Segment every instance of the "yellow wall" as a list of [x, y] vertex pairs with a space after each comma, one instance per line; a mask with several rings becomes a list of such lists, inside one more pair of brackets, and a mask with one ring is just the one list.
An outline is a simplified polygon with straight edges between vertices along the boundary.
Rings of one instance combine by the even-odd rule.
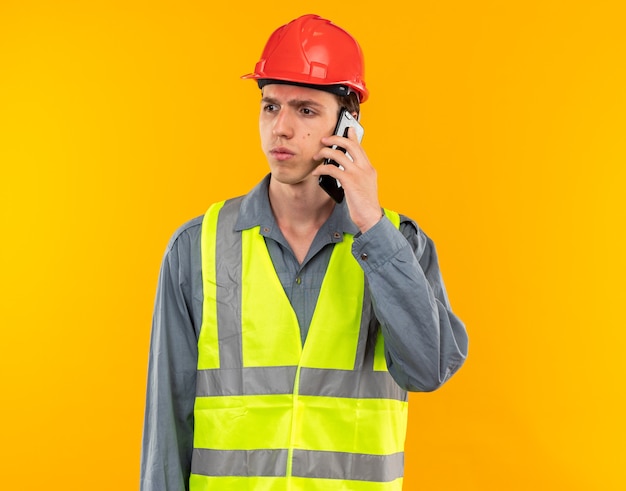
[[0, 289], [0, 470], [3, 489], [136, 490], [151, 312], [159, 265], [168, 238], [181, 223], [203, 212], [210, 202], [246, 192], [267, 171], [257, 136], [258, 89], [237, 77], [252, 69], [272, 29], [309, 10], [332, 18], [359, 38], [366, 55], [371, 99], [364, 105], [365, 147], [379, 172], [383, 205], [413, 216], [436, 242], [451, 301], [466, 323], [471, 336], [470, 359], [458, 375], [437, 393], [412, 395], [405, 490], [626, 490], [626, 440], [624, 375], [625, 235], [626, 94], [624, 14], [620, 1], [497, 0], [340, 3], [318, 0], [305, 8], [295, 1], [256, 2], [146, 1], [1, 0], [0, 7]]

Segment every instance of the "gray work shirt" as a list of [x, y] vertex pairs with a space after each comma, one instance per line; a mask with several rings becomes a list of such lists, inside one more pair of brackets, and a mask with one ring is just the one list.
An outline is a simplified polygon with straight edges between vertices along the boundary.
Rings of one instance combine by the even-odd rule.
[[[363, 269], [376, 316], [383, 330], [388, 371], [403, 389], [411, 391], [431, 391], [442, 385], [463, 363], [467, 354], [468, 340], [464, 325], [451, 311], [438, 265], [434, 244], [412, 220], [402, 216], [399, 231], [385, 216], [363, 235], [351, 220], [346, 202], [336, 205], [330, 217], [318, 232], [303, 262], [299, 263], [276, 223], [268, 198], [269, 175], [243, 199], [236, 229], [259, 226], [279, 278], [297, 316], [304, 343], [334, 243], [342, 242], [344, 232], [355, 236], [351, 252]], [[193, 422], [198, 336], [201, 328], [203, 296], [200, 243], [202, 216], [182, 226], [170, 240], [162, 263], [155, 303], [149, 359], [147, 392], [140, 476], [142, 491], [180, 491], [188, 489], [193, 439]]]

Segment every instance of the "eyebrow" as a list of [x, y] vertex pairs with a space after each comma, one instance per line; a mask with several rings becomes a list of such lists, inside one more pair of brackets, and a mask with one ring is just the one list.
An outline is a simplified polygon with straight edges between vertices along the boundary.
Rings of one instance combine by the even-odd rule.
[[[287, 105], [297, 108], [308, 106], [319, 108], [324, 108], [325, 106], [313, 100], [309, 99], [292, 99], [287, 101]], [[272, 104], [281, 105], [277, 99], [270, 97], [263, 97], [261, 103], [267, 103]]]

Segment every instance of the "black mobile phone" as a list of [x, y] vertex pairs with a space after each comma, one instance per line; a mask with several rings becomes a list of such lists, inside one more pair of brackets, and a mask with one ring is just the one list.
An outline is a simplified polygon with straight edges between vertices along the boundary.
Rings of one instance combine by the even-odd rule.
[[[346, 108], [342, 108], [338, 120], [334, 133], [336, 135], [348, 137], [348, 128], [354, 127], [359, 142], [361, 142], [364, 133], [364, 129], [360, 124]], [[338, 204], [344, 199], [344, 190], [338, 180], [328, 175], [321, 175], [319, 178], [319, 184]], [[340, 167], [338, 163], [331, 159], [324, 159], [324, 165], [333, 165]], [[332, 149], [338, 149], [350, 156], [344, 148], [333, 145]]]

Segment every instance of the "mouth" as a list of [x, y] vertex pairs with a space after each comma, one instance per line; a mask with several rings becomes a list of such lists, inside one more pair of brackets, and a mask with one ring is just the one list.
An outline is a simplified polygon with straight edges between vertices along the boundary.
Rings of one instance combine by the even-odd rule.
[[270, 153], [274, 159], [281, 161], [284, 161], [289, 159], [295, 155], [295, 153], [288, 149], [284, 147], [275, 147], [270, 150]]

